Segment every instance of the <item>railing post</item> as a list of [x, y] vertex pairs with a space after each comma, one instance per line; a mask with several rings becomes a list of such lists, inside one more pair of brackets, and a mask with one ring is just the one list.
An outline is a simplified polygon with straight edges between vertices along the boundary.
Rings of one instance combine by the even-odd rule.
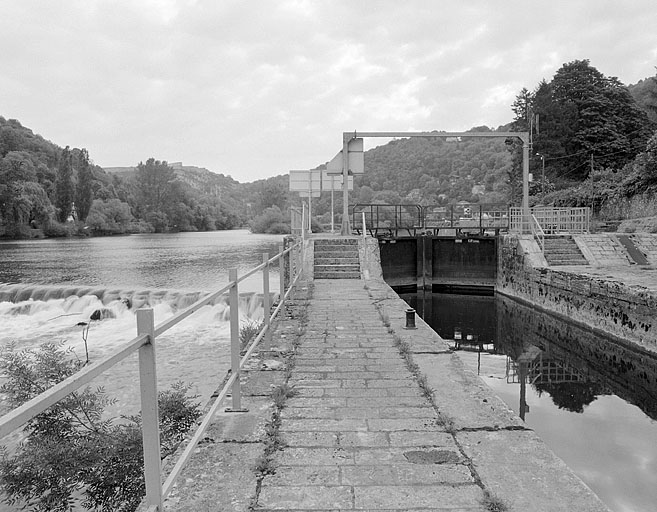
[[270, 348], [272, 336], [271, 331], [271, 310], [269, 290], [270, 286], [269, 279], [269, 253], [263, 253], [263, 262], [264, 266], [263, 271], [263, 318], [266, 330], [264, 341], [264, 348], [269, 349]]
[[138, 335], [149, 335], [149, 342], [139, 349], [139, 369], [142, 424], [143, 451], [144, 457], [144, 473], [146, 493], [146, 503], [150, 506], [156, 506], [159, 512], [163, 512], [161, 473], [161, 462], [159, 428], [158, 400], [156, 366], [154, 315], [153, 309], [138, 309], [136, 313]]
[[279, 301], [281, 304], [281, 310], [284, 311], [285, 291], [285, 258], [283, 254], [284, 250], [285, 250], [284, 245], [279, 245], [279, 297]]
[[237, 269], [229, 269], [229, 280], [231, 284], [229, 293], [230, 315], [231, 353], [231, 373], [236, 376], [232, 388], [232, 407], [225, 409], [229, 412], [242, 412], [241, 401], [240, 362], [239, 310], [238, 277]]
[[289, 267], [288, 265], [289, 270], [288, 279], [288, 286], [291, 287], [294, 277], [295, 260], [297, 257], [296, 250], [293, 246], [289, 253], [288, 261]]

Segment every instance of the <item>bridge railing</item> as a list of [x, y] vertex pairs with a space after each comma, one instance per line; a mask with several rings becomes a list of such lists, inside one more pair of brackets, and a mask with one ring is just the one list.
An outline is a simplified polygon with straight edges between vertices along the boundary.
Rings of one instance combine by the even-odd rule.
[[[533, 207], [530, 212], [543, 230], [545, 234], [581, 234], [590, 232], [590, 225], [591, 209], [588, 207], [564, 208], [542, 207]], [[511, 220], [510, 231], [522, 233], [526, 225], [523, 218], [522, 208], [516, 207], [510, 207], [510, 216]]]
[[545, 235], [544, 231], [541, 226], [534, 214], [531, 214], [531, 221], [530, 225], [532, 232], [532, 234], [539, 244], [542, 254], [546, 253], [545, 252]]
[[417, 204], [392, 205], [384, 204], [356, 204], [353, 208], [353, 224], [358, 232], [357, 220], [362, 213], [366, 216], [368, 229], [373, 236], [381, 234], [407, 235], [414, 236], [419, 232], [433, 231], [437, 232], [441, 229], [459, 229], [484, 231], [489, 229], [502, 230], [508, 229], [509, 223], [509, 212], [506, 204], [478, 204], [462, 203], [454, 205], [430, 205], [424, 206]]
[[[152, 308], [142, 308], [136, 311], [137, 323], [137, 336], [101, 360], [88, 366], [0, 418], [0, 438], [9, 434], [68, 395], [77, 390], [134, 353], [138, 351], [144, 461], [144, 475], [146, 492], [145, 501], [147, 512], [163, 512], [163, 500], [168, 494], [208, 428], [214, 415], [229, 392], [232, 392], [232, 410], [237, 411], [241, 410], [240, 372], [244, 364], [264, 338], [266, 343], [271, 339], [272, 322], [283, 308], [303, 269], [303, 244], [299, 242], [286, 249], [280, 246], [278, 254], [271, 258], [265, 252], [262, 264], [239, 276], [236, 269], [229, 270], [229, 283], [219, 290], [209, 294], [187, 308], [156, 326]], [[155, 348], [157, 337], [227, 292], [229, 293], [231, 352], [231, 375], [162, 485], [161, 478], [162, 473], [159, 434]], [[244, 355], [240, 358], [239, 319], [238, 283], [262, 270], [264, 325]], [[280, 280], [279, 300], [277, 306], [272, 313], [269, 287], [269, 268], [278, 261]]]
[[397, 204], [393, 205], [385, 204], [355, 204], [352, 209], [352, 224], [357, 232], [361, 233], [358, 224], [362, 225], [361, 220], [364, 213], [366, 225], [373, 236], [381, 232], [393, 231], [397, 232], [402, 231], [409, 235], [414, 234], [417, 230], [422, 228], [423, 217], [422, 216], [422, 206], [415, 204]]

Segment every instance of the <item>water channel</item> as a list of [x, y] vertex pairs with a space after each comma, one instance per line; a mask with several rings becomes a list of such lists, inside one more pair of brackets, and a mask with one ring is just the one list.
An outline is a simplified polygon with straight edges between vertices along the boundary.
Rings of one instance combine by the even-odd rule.
[[578, 476], [615, 512], [646, 512], [655, 510], [657, 497], [657, 359], [616, 342], [500, 295], [493, 297], [437, 294], [427, 293], [400, 294], [436, 332], [458, 350], [458, 354], [511, 409], [515, 411]]

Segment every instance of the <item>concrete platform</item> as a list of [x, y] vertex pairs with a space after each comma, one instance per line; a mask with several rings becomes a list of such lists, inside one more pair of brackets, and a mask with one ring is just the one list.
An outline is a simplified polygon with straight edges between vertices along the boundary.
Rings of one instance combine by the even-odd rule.
[[[276, 329], [273, 350], [261, 353], [244, 375], [246, 393], [242, 401], [249, 413], [217, 414], [208, 440], [198, 448], [195, 457], [166, 503], [166, 511], [316, 511], [320, 510], [403, 511], [604, 511], [608, 510], [581, 480], [481, 382], [419, 317], [416, 330], [405, 330], [405, 304], [382, 280], [317, 280], [302, 287], [291, 312]], [[282, 384], [295, 390], [280, 409], [267, 395]]]

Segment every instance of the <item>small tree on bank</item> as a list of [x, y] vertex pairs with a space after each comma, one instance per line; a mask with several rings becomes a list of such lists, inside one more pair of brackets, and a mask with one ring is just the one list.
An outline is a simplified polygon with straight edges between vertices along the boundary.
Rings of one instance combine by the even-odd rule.
[[[121, 422], [103, 417], [105, 407], [116, 402], [100, 388], [93, 390], [87, 387], [82, 390], [71, 394], [31, 420], [24, 427], [25, 439], [13, 454], [3, 447], [0, 462], [0, 480], [5, 502], [39, 512], [68, 512], [81, 505], [88, 509], [106, 512], [131, 512], [138, 507], [144, 494], [142, 439], [140, 415], [123, 417]], [[13, 345], [0, 352], [0, 368], [7, 380], [0, 388], [10, 406], [17, 407], [78, 371], [85, 364], [59, 344], [48, 343], [37, 349], [16, 351]], [[162, 457], [171, 454], [182, 440], [185, 433], [200, 416], [199, 405], [187, 394], [189, 387], [177, 382], [171, 389], [159, 394]]]

